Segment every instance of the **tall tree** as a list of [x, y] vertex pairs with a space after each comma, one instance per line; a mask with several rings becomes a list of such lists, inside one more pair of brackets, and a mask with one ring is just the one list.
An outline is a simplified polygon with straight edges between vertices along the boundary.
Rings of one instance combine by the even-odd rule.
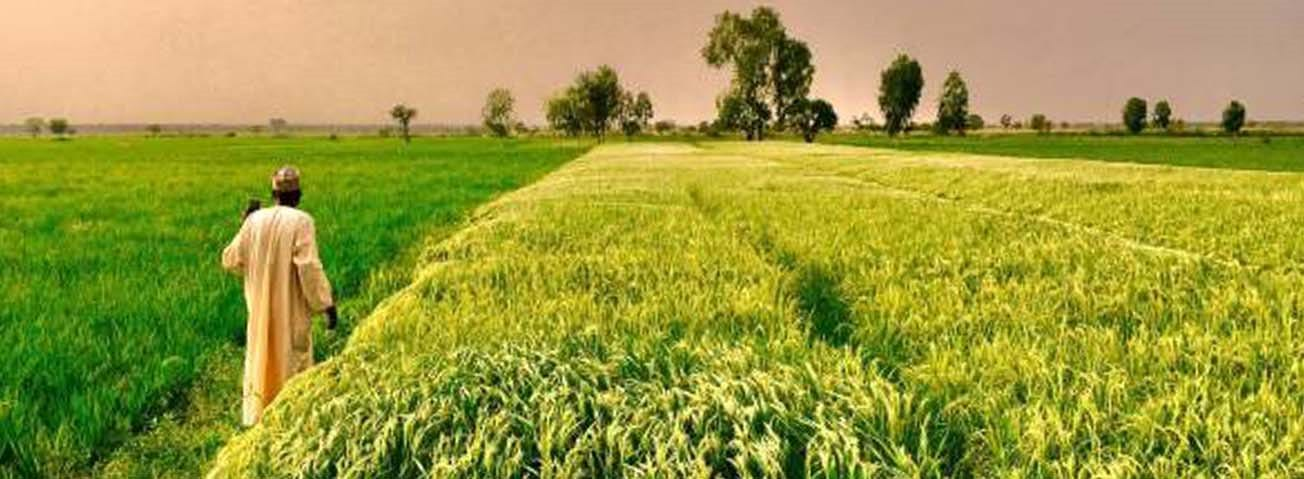
[[1238, 135], [1241, 131], [1245, 123], [1246, 117], [1246, 108], [1239, 101], [1232, 101], [1223, 112], [1221, 125], [1227, 133], [1234, 135]]
[[802, 97], [793, 105], [791, 118], [792, 122], [801, 133], [805, 142], [809, 143], [813, 142], [817, 134], [822, 131], [831, 131], [837, 126], [838, 118], [831, 104], [823, 99], [808, 100]]
[[757, 7], [747, 16], [727, 11], [716, 16], [714, 26], [701, 53], [708, 65], [717, 68], [730, 68], [733, 74], [729, 89], [717, 99], [718, 124], [743, 131], [747, 139], [763, 140], [767, 129], [773, 127], [785, 127], [794, 105], [808, 96], [814, 73], [809, 47], [802, 41], [789, 37], [776, 11], [768, 7]]
[[398, 104], [393, 107], [390, 112], [390, 116], [398, 122], [401, 135], [405, 143], [410, 143], [410, 124], [412, 119], [416, 117], [417, 113], [416, 109], [408, 107], [402, 104]]
[[38, 117], [30, 117], [25, 120], [25, 126], [29, 134], [34, 138], [39, 136], [45, 128], [46, 124], [45, 119]]
[[1123, 122], [1128, 132], [1135, 134], [1139, 133], [1146, 127], [1147, 105], [1146, 101], [1140, 98], [1133, 97], [1126, 102], [1122, 112]]
[[575, 80], [574, 88], [576, 96], [580, 101], [578, 105], [581, 121], [584, 129], [602, 141], [616, 119], [619, 112], [622, 90], [618, 76], [612, 68], [606, 65], [602, 65], [597, 70], [582, 72]]
[[943, 84], [943, 90], [939, 99], [936, 129], [943, 134], [947, 134], [953, 131], [963, 135], [967, 127], [969, 96], [967, 86], [958, 71], [951, 71]]
[[579, 100], [572, 95], [570, 91], [563, 91], [549, 99], [546, 106], [546, 117], [549, 124], [555, 131], [560, 131], [569, 136], [577, 136], [584, 130], [578, 106]]
[[1014, 121], [1012, 116], [1008, 114], [1004, 114], [1000, 117], [999, 121], [1003, 129], [1007, 129], [1012, 128]]
[[628, 139], [641, 132], [646, 130], [654, 114], [653, 107], [650, 97], [646, 92], [639, 92], [636, 96], [627, 90], [622, 96], [619, 118], [620, 127]]
[[1152, 122], [1154, 126], [1167, 131], [1170, 127], [1172, 111], [1169, 102], [1166, 100], [1161, 100], [1155, 104]]
[[270, 118], [269, 121], [269, 128], [273, 135], [283, 135], [288, 128], [288, 124], [287, 120], [280, 118]]
[[70, 125], [67, 119], [63, 118], [54, 118], [49, 120], [48, 127], [51, 133], [60, 138], [69, 133], [71, 129]]
[[509, 135], [512, 126], [515, 122], [514, 113], [515, 100], [511, 92], [504, 88], [496, 88], [489, 93], [482, 111], [483, 126], [495, 136], [504, 137]]
[[907, 128], [914, 111], [918, 104], [924, 83], [921, 67], [917, 61], [902, 53], [882, 72], [878, 102], [884, 116], [885, 128], [889, 135], [894, 136]]

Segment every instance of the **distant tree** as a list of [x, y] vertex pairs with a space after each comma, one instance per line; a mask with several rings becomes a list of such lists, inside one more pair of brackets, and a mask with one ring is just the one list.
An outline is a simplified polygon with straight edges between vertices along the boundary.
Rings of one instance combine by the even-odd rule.
[[392, 136], [393, 132], [393, 128], [388, 126], [378, 128], [377, 135], [382, 138], [388, 138]]
[[568, 136], [577, 136], [583, 131], [583, 127], [578, 104], [580, 100], [573, 92], [568, 91], [559, 93], [550, 98], [546, 105], [546, 119], [553, 130], [562, 132]]
[[489, 93], [482, 111], [483, 126], [495, 136], [504, 138], [511, 133], [512, 126], [515, 122], [514, 113], [515, 100], [511, 92], [504, 88], [496, 88]]
[[985, 121], [980, 115], [976, 114], [968, 114], [965, 120], [965, 128], [968, 130], [982, 130], [985, 126]]
[[146, 129], [151, 136], [159, 136], [162, 131], [162, 126], [158, 124], [151, 124], [146, 127]]
[[28, 133], [34, 138], [38, 137], [42, 133], [46, 126], [46, 123], [44, 119], [39, 117], [30, 117], [25, 120], [24, 125]]
[[938, 132], [945, 135], [954, 132], [963, 135], [967, 126], [969, 96], [967, 86], [958, 71], [950, 71], [943, 85], [943, 90], [938, 101], [938, 110], [935, 128]]
[[852, 119], [852, 126], [857, 130], [872, 130], [876, 128], [876, 125], [872, 117], [867, 113], [862, 113], [862, 114]]
[[263, 132], [264, 128], [260, 125], [253, 125], [249, 127], [249, 132], [253, 134], [260, 134]]
[[1246, 121], [1246, 109], [1239, 101], [1232, 101], [1223, 112], [1221, 124], [1225, 132], [1234, 135], [1238, 135], [1241, 131]]
[[804, 42], [789, 37], [776, 11], [769, 7], [756, 7], [748, 17], [728, 11], [716, 16], [715, 23], [701, 52], [708, 65], [717, 68], [730, 68], [733, 74], [730, 88], [717, 99], [717, 125], [743, 131], [747, 140], [764, 140], [766, 129], [786, 127], [795, 105], [808, 95], [814, 72], [809, 48]]
[[55, 135], [59, 138], [63, 138], [64, 134], [70, 134], [71, 127], [67, 119], [63, 118], [54, 118], [49, 120], [48, 127], [51, 133]]
[[1003, 114], [1000, 118], [999, 122], [1003, 129], [1009, 129], [1014, 126], [1014, 121], [1012, 116], [1008, 114]]
[[1146, 127], [1147, 107], [1145, 100], [1135, 97], [1128, 99], [1125, 105], [1122, 112], [1123, 123], [1129, 133], [1136, 134], [1140, 133]]
[[1060, 124], [1060, 128], [1063, 130], [1067, 130], [1071, 127], [1070, 123], [1066, 121], [1062, 121]]
[[664, 135], [673, 132], [677, 127], [676, 123], [672, 120], [659, 120], [652, 126], [655, 132], [660, 135]]
[[793, 105], [792, 114], [790, 119], [807, 143], [813, 142], [817, 134], [822, 131], [831, 131], [837, 126], [838, 118], [831, 104], [823, 99], [808, 100], [803, 98]]
[[1029, 127], [1035, 131], [1042, 134], [1047, 133], [1051, 130], [1052, 122], [1043, 114], [1035, 114], [1029, 119], [1028, 123]]
[[284, 135], [288, 128], [288, 121], [282, 118], [271, 118], [269, 121], [269, 131], [274, 135]]
[[907, 128], [915, 108], [918, 104], [924, 83], [921, 67], [917, 61], [902, 53], [882, 72], [878, 102], [884, 116], [885, 130], [893, 137]]
[[417, 116], [417, 110], [406, 106], [402, 104], [398, 104], [391, 108], [390, 113], [391, 118], [397, 121], [400, 133], [405, 144], [410, 142], [410, 128], [411, 120]]
[[1166, 131], [1170, 129], [1172, 111], [1169, 102], [1166, 100], [1161, 100], [1155, 104], [1152, 123], [1156, 127]]
[[622, 95], [622, 99], [619, 114], [619, 123], [622, 131], [628, 139], [646, 130], [654, 114], [653, 107], [650, 97], [646, 92], [641, 92], [635, 95], [626, 90]]

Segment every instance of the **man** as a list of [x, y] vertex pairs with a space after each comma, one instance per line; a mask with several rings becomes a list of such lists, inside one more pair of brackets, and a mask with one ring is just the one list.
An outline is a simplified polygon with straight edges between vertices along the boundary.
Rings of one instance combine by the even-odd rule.
[[272, 192], [276, 202], [274, 207], [259, 210], [256, 205], [247, 211], [240, 231], [222, 253], [222, 262], [225, 269], [243, 277], [248, 316], [245, 367], [243, 386], [242, 423], [247, 426], [255, 425], [289, 378], [312, 365], [311, 314], [324, 311], [328, 319], [327, 328], [333, 330], [338, 320], [330, 285], [318, 256], [313, 219], [307, 214], [297, 209], [301, 196], [299, 171], [286, 165], [272, 176]]

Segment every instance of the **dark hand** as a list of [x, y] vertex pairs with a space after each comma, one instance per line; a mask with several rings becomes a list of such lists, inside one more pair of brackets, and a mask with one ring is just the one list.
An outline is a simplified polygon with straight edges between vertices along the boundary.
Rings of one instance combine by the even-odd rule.
[[328, 330], [334, 330], [338, 323], [338, 313], [336, 308], [333, 304], [325, 310], [325, 314], [327, 318], [327, 324], [326, 326]]

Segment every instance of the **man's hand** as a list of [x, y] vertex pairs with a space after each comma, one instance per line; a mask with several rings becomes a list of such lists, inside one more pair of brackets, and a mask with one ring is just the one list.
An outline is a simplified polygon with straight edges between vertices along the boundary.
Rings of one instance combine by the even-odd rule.
[[335, 305], [331, 305], [325, 310], [325, 314], [327, 318], [327, 324], [326, 326], [328, 330], [333, 330], [337, 327], [338, 321], [338, 313]]

